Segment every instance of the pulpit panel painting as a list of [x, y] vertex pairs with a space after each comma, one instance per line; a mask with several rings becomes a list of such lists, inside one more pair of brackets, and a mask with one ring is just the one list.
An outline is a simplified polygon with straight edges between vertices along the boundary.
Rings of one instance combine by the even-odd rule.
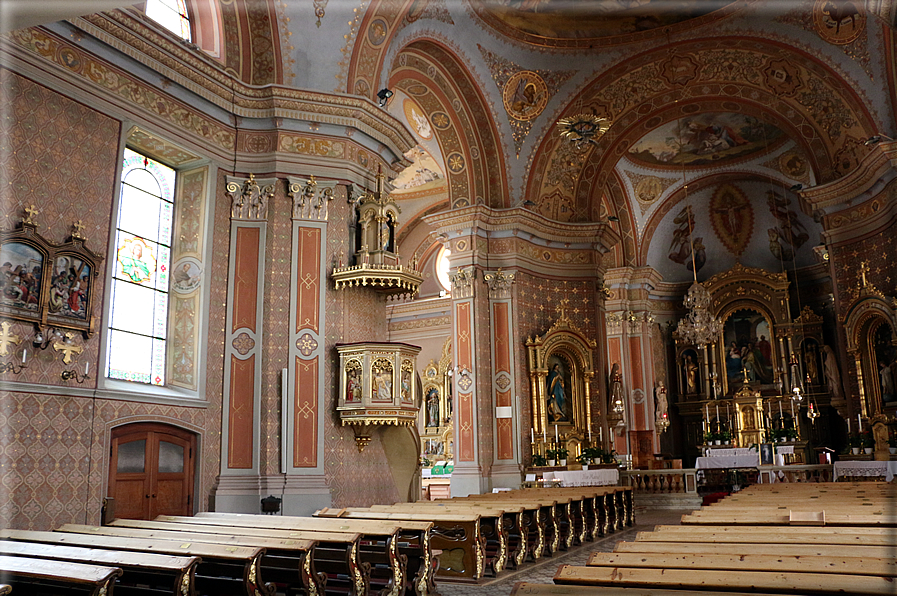
[[570, 424], [573, 420], [572, 416], [571, 391], [573, 386], [571, 376], [572, 370], [569, 361], [561, 355], [556, 354], [550, 356], [547, 361], [548, 367], [548, 373], [546, 379], [546, 411], [549, 424]]
[[771, 384], [773, 380], [773, 350], [769, 323], [763, 315], [756, 311], [748, 309], [744, 309], [735, 312], [726, 320], [723, 333], [726, 349], [726, 379], [730, 389], [743, 381], [745, 374], [750, 382], [758, 381], [762, 384]]

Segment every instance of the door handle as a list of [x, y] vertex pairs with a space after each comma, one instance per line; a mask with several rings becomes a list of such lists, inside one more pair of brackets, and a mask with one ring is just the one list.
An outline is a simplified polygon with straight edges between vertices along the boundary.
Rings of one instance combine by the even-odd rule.
[[156, 498], [156, 495], [154, 494], [153, 493], [152, 498]]
[[148, 494], [145, 495], [146, 498], [150, 498], [150, 495]]

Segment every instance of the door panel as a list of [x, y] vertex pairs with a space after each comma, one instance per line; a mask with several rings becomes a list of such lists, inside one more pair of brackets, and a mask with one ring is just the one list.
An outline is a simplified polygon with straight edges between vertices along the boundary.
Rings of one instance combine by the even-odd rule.
[[109, 496], [116, 500], [116, 517], [132, 519], [153, 519], [159, 514], [176, 515], [192, 515], [195, 437], [193, 433], [172, 426], [152, 423], [138, 423], [113, 429], [110, 456]]

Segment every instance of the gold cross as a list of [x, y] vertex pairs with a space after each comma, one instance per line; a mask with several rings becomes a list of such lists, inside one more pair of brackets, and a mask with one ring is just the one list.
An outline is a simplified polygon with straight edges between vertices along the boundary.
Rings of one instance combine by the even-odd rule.
[[72, 233], [72, 238], [75, 239], [84, 240], [85, 238], [81, 232], [83, 231], [85, 227], [82, 222], [82, 220], [77, 220], [79, 221], [73, 223], [72, 225], [74, 229]]
[[864, 261], [860, 263], [860, 268], [861, 282], [862, 288], [867, 286], [866, 274], [869, 270], [868, 262]]
[[4, 356], [8, 355], [8, 348], [10, 343], [20, 344], [22, 340], [21, 336], [9, 333], [10, 323], [4, 320], [0, 325], [2, 327], [2, 331], [0, 331], [0, 356]]
[[37, 216], [39, 212], [33, 204], [25, 209], [26, 217], [23, 223], [31, 225], [36, 225], [32, 218]]
[[565, 297], [564, 299], [560, 300], [558, 305], [556, 309], [559, 314], [559, 320], [566, 320], [566, 315], [565, 310], [569, 303], [569, 299]]
[[74, 336], [70, 331], [65, 334], [65, 342], [56, 341], [53, 345], [54, 350], [58, 352], [60, 351], [64, 353], [63, 362], [69, 365], [72, 361], [72, 354], [80, 354], [83, 352], [83, 348], [72, 343], [72, 340]]

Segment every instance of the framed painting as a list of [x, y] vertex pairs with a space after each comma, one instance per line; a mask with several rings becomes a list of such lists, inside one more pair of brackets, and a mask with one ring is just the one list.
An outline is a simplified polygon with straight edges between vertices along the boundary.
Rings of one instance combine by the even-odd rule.
[[740, 309], [731, 314], [724, 323], [723, 334], [725, 350], [726, 380], [728, 389], [737, 388], [747, 374], [748, 382], [758, 382], [762, 385], [771, 385], [774, 380], [774, 343], [770, 341], [772, 330], [768, 321], [761, 313], [751, 309]]
[[41, 321], [42, 309], [43, 274], [48, 258], [48, 251], [41, 244], [21, 239], [12, 239], [0, 245], [0, 313], [17, 319], [37, 321]]

